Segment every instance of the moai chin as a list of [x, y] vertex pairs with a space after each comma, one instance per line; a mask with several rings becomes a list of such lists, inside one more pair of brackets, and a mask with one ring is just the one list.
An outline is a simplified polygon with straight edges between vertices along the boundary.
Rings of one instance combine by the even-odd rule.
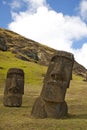
[[44, 82], [42, 90], [39, 98], [37, 98], [32, 109], [31, 115], [34, 117], [39, 118], [48, 118], [46, 117], [53, 118], [61, 118], [68, 115], [68, 110], [67, 103], [65, 101], [65, 96], [67, 88], [69, 88], [70, 81], [72, 77], [72, 70], [74, 61], [74, 57], [71, 53], [63, 51], [57, 51], [59, 52], [55, 53], [50, 62], [46, 75], [44, 79]]
[[24, 93], [24, 73], [22, 69], [16, 68], [10, 68], [7, 73], [6, 82], [4, 93], [4, 97], [3, 102], [4, 106], [19, 107], [22, 105], [22, 96]]

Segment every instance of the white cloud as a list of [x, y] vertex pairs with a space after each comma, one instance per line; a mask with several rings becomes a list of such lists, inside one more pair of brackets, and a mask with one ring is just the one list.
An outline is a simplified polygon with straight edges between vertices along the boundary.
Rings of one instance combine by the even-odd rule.
[[[13, 20], [9, 25], [8, 27], [9, 29], [14, 31], [20, 34], [43, 44], [45, 44], [56, 49], [61, 50], [69, 51], [75, 54], [75, 57], [78, 62], [81, 63], [87, 67], [87, 61], [85, 64], [83, 57], [83, 53], [85, 56], [85, 62], [87, 58], [86, 54], [86, 50], [84, 48], [87, 44], [87, 43], [83, 45], [83, 47], [79, 50], [74, 50], [72, 47], [74, 39], [75, 41], [80, 40], [85, 37], [87, 37], [87, 25], [79, 18], [81, 17], [71, 16], [65, 16], [61, 13], [58, 13], [53, 10], [49, 9], [49, 8], [45, 0], [27, 0], [27, 2], [31, 3], [31, 7], [34, 7], [35, 12], [31, 12], [29, 7], [29, 10], [26, 10], [26, 12], [22, 12], [18, 13], [12, 12]], [[85, 48], [87, 49], [86, 46]], [[24, 1], [26, 0], [22, 0]], [[36, 5], [36, 9], [35, 7]], [[80, 55], [80, 59], [79, 57]]]
[[83, 65], [87, 68], [87, 43], [84, 43], [81, 49], [78, 49], [73, 51], [76, 59], [79, 63]]
[[13, 10], [21, 8], [22, 4], [23, 3], [19, 0], [20, 1], [16, 0], [12, 0], [12, 2], [10, 4], [11, 9]]
[[[46, 5], [46, 0], [27, 0], [27, 3], [28, 1], [29, 3], [31, 6], [31, 7], [36, 9], [37, 8], [41, 6]], [[25, 1], [26, 1], [26, 0], [23, 0]]]
[[87, 0], [82, 0], [79, 6], [80, 13], [84, 20], [87, 20]]
[[2, 0], [2, 4], [5, 5], [7, 4], [5, 0]]
[[11, 1], [10, 6], [13, 11], [24, 7], [25, 5], [27, 9], [29, 12], [35, 12], [36, 11], [38, 7], [45, 6], [49, 6], [46, 2], [46, 0], [12, 0], [12, 3]]

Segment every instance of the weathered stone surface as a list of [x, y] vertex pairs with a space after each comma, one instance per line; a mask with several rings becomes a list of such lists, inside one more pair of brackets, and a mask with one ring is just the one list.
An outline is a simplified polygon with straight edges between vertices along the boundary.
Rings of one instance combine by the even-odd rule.
[[45, 101], [41, 99], [43, 98], [39, 97], [38, 97], [35, 102], [32, 109], [31, 113], [32, 117], [39, 118], [47, 118], [47, 114], [45, 108]]
[[39, 96], [36, 100], [32, 109], [31, 115], [33, 116], [31, 117], [40, 118], [59, 118], [66, 117], [68, 113], [68, 109], [67, 105], [65, 101], [60, 103], [57, 103], [53, 102], [55, 103], [51, 102], [47, 102], [45, 101], [40, 97]]
[[87, 82], [87, 71], [84, 77], [83, 81]]
[[86, 73], [86, 68], [80, 64], [75, 61], [73, 67], [73, 73], [84, 78]]
[[9, 106], [18, 107], [22, 105], [22, 96], [24, 93], [24, 73], [22, 69], [16, 68], [10, 68], [7, 73], [6, 86], [5, 85], [4, 96], [3, 103], [5, 106]]
[[86, 73], [86, 83], [87, 81], [87, 71]]
[[41, 94], [42, 98], [46, 101], [55, 102], [63, 102], [65, 98], [66, 89], [70, 86], [69, 85], [72, 75], [72, 69], [74, 61], [73, 55], [70, 53], [65, 52], [63, 51], [59, 51], [61, 52], [57, 51], [59, 52], [55, 54], [52, 58], [48, 68], [46, 76], [44, 80], [44, 83], [43, 88]]
[[53, 102], [55, 103], [51, 102], [45, 102], [46, 104], [45, 105], [45, 109], [47, 113], [47, 117], [50, 118], [60, 118], [64, 117], [68, 115], [68, 108], [66, 102], [65, 101], [63, 102], [57, 103]]
[[10, 94], [12, 95], [8, 94], [10, 95], [4, 95], [4, 106], [13, 107], [20, 107], [22, 104], [22, 95], [20, 94], [12, 94], [14, 95]]
[[54, 118], [61, 118], [65, 116], [67, 116], [68, 112], [68, 108], [66, 103], [65, 100], [65, 96], [67, 88], [69, 88], [69, 84], [71, 79], [72, 79], [72, 70], [74, 61], [74, 57], [73, 54], [67, 52], [61, 51], [57, 51], [59, 52], [55, 53], [50, 62], [46, 75], [44, 79], [44, 84], [39, 98], [36, 100], [34, 105], [32, 111], [31, 115], [37, 118], [47, 118], [45, 117]]
[[8, 51], [7, 50], [6, 42], [4, 38], [0, 36], [0, 50], [4, 51]]

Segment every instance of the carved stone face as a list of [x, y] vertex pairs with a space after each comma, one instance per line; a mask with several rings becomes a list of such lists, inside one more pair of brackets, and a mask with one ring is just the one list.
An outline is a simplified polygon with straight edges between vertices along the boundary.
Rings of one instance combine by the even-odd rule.
[[44, 83], [43, 88], [41, 94], [42, 98], [47, 101], [54, 102], [63, 102], [65, 98], [66, 90], [69, 86], [70, 81], [72, 76], [72, 70], [74, 59], [72, 54], [70, 53], [61, 51], [60, 53], [59, 51], [59, 54], [53, 56], [49, 65], [45, 79], [44, 78]]
[[11, 68], [11, 70], [10, 68], [7, 74], [6, 85], [5, 95], [6, 94], [10, 94], [8, 93], [15, 94], [24, 94], [24, 74], [22, 70], [20, 69], [15, 68]]

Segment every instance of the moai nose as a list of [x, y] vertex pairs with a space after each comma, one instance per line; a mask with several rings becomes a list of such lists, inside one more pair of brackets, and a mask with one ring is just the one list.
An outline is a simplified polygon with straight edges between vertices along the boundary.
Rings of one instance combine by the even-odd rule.
[[54, 68], [51, 73], [51, 78], [55, 80], [60, 79], [61, 79], [63, 71], [63, 67], [62, 64], [56, 64]]
[[13, 77], [11, 83], [11, 88], [16, 88], [17, 84], [17, 81], [15, 77]]

